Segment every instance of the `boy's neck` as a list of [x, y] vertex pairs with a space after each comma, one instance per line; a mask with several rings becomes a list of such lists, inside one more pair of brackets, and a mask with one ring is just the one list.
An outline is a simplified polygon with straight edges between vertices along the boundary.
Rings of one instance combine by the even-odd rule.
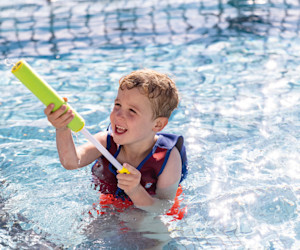
[[149, 143], [145, 143], [141, 146], [142, 145], [123, 145], [121, 151], [121, 155], [122, 159], [119, 160], [122, 160], [124, 162], [128, 163], [133, 166], [136, 167], [140, 164], [151, 151], [156, 142], [158, 138], [158, 137], [156, 134], [152, 141], [147, 142]]

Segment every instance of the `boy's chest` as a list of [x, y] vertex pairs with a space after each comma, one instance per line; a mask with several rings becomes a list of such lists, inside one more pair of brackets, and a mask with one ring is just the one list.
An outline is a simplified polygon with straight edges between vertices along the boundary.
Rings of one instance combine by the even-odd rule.
[[122, 164], [126, 163], [136, 168], [137, 168], [143, 163], [145, 163], [146, 159], [148, 159], [152, 149], [149, 149], [148, 151], [141, 154], [131, 153], [130, 154], [126, 152], [125, 153], [124, 147], [121, 147], [119, 154], [117, 156], [117, 160]]
[[135, 159], [130, 158], [132, 159], [130, 159], [126, 158], [122, 153], [121, 151], [120, 153], [117, 157], [117, 160], [123, 165], [125, 163], [126, 163], [136, 168], [137, 168], [144, 159], [137, 158]]

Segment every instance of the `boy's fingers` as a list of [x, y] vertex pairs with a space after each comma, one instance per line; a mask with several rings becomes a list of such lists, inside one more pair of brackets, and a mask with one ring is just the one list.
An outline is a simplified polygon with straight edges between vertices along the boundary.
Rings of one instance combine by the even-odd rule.
[[136, 168], [126, 163], [123, 164], [124, 168], [126, 168], [130, 173], [135, 174], [138, 172], [139, 172]]
[[54, 121], [55, 123], [55, 127], [59, 128], [64, 127], [65, 127], [73, 120], [74, 116], [74, 115], [70, 109], [68, 112], [67, 110], [67, 113], [62, 116], [57, 118], [58, 119], [51, 119], [53, 123]]
[[56, 119], [65, 113], [67, 107], [65, 106], [67, 105], [62, 105], [59, 109], [52, 113], [51, 116], [55, 119]]
[[123, 166], [125, 168], [128, 170], [134, 168], [132, 166], [127, 163], [124, 163]]
[[122, 174], [118, 171], [116, 171], [120, 174], [117, 175], [117, 179], [120, 180], [124, 180], [131, 181], [137, 178], [140, 178], [140, 174], [141, 175], [139, 170], [138, 170], [134, 167], [130, 165], [125, 163], [124, 165], [123, 163], [124, 168], [125, 168], [131, 173], [129, 174]]
[[70, 123], [73, 119], [74, 117], [74, 113], [73, 115], [72, 110], [68, 110], [65, 116], [63, 117], [65, 118], [63, 122], [64, 123], [66, 123], [66, 125]]
[[45, 115], [49, 115], [53, 109], [54, 108], [54, 104], [49, 104], [44, 110]]

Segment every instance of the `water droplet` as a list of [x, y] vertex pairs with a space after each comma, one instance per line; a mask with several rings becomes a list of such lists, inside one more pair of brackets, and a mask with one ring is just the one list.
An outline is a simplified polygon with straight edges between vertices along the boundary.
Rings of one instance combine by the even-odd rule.
[[5, 59], [4, 60], [4, 64], [7, 66], [13, 66], [16, 64], [14, 63], [9, 59], [7, 58]]

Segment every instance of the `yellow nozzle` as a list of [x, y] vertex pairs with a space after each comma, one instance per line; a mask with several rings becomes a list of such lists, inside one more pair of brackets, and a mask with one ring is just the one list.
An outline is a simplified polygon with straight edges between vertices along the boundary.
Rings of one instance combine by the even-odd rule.
[[25, 60], [21, 60], [19, 61], [18, 61], [16, 65], [14, 65], [11, 71], [13, 73], [19, 70], [22, 65], [23, 65], [24, 61]]
[[125, 173], [126, 174], [130, 174], [130, 172], [123, 166], [121, 170], [120, 169], [119, 173], [124, 174]]

